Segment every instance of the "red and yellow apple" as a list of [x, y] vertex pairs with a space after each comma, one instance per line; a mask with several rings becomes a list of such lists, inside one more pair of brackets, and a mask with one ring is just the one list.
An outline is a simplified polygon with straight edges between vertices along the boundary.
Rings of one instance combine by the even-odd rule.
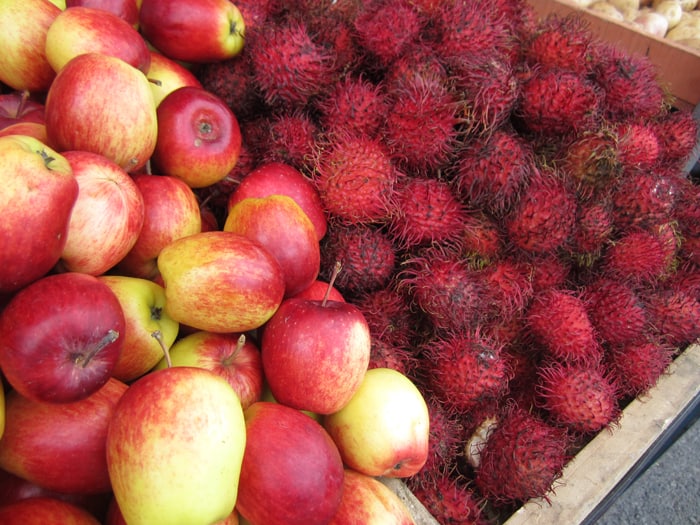
[[167, 57], [161, 53], [150, 49], [151, 54], [150, 65], [146, 74], [154, 94], [156, 106], [170, 93], [176, 89], [187, 86], [198, 87], [202, 87], [201, 82], [191, 70], [185, 67], [180, 63]]
[[131, 26], [138, 30], [139, 6], [136, 0], [65, 0], [65, 7], [70, 7], [81, 6], [105, 10], [116, 15], [126, 21]]
[[4, 525], [45, 525], [51, 523], [66, 525], [100, 525], [100, 521], [86, 510], [74, 504], [52, 497], [34, 497], [17, 501], [0, 508], [0, 522]]

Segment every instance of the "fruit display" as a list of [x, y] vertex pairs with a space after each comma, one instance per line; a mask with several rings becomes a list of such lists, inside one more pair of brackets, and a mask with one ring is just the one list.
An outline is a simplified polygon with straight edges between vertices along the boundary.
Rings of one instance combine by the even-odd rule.
[[700, 125], [676, 99], [651, 61], [597, 38], [578, 16], [537, 16], [526, 0], [265, 0], [92, 0], [7, 0], [0, 7], [0, 42], [9, 55], [0, 65], [0, 202], [7, 215], [0, 228], [0, 394], [0, 515], [10, 523], [46, 523], [47, 515], [78, 524], [423, 524], [385, 480], [398, 480], [439, 524], [502, 524], [520, 505], [552, 495], [568, 462], [599, 432], [615, 432], [626, 404], [650, 391], [677, 355], [700, 338], [700, 186], [692, 170]]

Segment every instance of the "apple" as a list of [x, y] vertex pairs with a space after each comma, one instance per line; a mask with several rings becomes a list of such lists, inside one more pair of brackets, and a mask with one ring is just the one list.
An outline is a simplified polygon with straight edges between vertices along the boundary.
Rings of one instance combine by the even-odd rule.
[[152, 279], [158, 276], [157, 257], [164, 247], [177, 239], [201, 232], [202, 222], [197, 197], [191, 188], [181, 180], [170, 176], [146, 174], [137, 174], [132, 177], [140, 191], [144, 202], [144, 220], [140, 233], [131, 249], [116, 266], [117, 272], [136, 277]]
[[106, 442], [106, 459], [114, 496], [125, 521], [130, 525], [162, 523], [185, 523], [191, 525], [207, 525], [230, 516], [236, 504], [241, 466], [246, 445], [246, 428], [240, 400], [230, 384], [220, 376], [206, 369], [195, 367], [173, 367], [154, 371], [136, 380], [120, 400], [109, 424]]
[[344, 302], [345, 300], [341, 292], [331, 284], [321, 279], [315, 279], [308, 287], [293, 295], [293, 297], [314, 300], [323, 300], [326, 296], [328, 300]]
[[261, 401], [251, 405], [245, 412], [247, 443], [241, 471], [237, 509], [241, 516], [253, 524], [278, 525], [304, 525], [327, 524], [338, 508], [342, 495], [344, 471], [341, 458], [335, 445], [328, 434], [318, 422], [297, 410], [278, 403]]
[[328, 525], [416, 525], [411, 513], [399, 496], [386, 485], [374, 477], [346, 468], [344, 473], [343, 494], [338, 510]]
[[154, 333], [158, 332], [164, 345], [170, 349], [179, 334], [179, 323], [170, 317], [165, 308], [166, 299], [163, 287], [152, 280], [122, 275], [111, 274], [97, 277], [115, 293], [122, 307], [126, 322], [122, 352], [111, 375], [125, 382], [131, 382], [154, 368], [163, 357], [163, 350]]
[[223, 229], [255, 240], [267, 249], [280, 263], [285, 281], [285, 296], [292, 296], [307, 288], [318, 276], [320, 269], [320, 247], [313, 224], [301, 207], [291, 197], [284, 195], [271, 195], [259, 198], [253, 197], [242, 200], [229, 209]]
[[[103, 525], [128, 525], [124, 519], [115, 498], [112, 498], [108, 506]], [[240, 525], [239, 515], [236, 509], [234, 508], [230, 515], [222, 520], [218, 520], [210, 525]]]
[[95, 277], [84, 273], [69, 272], [45, 276], [19, 290], [0, 314], [0, 368], [9, 384], [22, 395], [39, 402], [64, 403], [77, 401], [94, 393], [108, 381], [121, 353], [126, 322], [120, 303], [110, 288]]
[[61, 9], [48, 0], [3, 0], [0, 4], [0, 48], [4, 57], [0, 62], [0, 81], [18, 91], [45, 92], [54, 80], [55, 72], [48, 61], [45, 52], [46, 35], [49, 27], [55, 18], [61, 13]]
[[2, 376], [0, 376], [0, 440], [4, 432], [5, 426], [5, 396], [4, 385], [2, 380]]
[[15, 502], [0, 508], [0, 522], [4, 525], [45, 525], [50, 523], [65, 525], [100, 525], [100, 521], [86, 510], [74, 504], [53, 497], [34, 497]]
[[202, 84], [195, 74], [177, 61], [173, 60], [158, 52], [151, 49], [150, 65], [146, 74], [152, 88], [156, 105], [157, 107], [167, 95], [178, 88], [188, 86], [201, 88]]
[[234, 333], [215, 333], [203, 331], [196, 331], [179, 339], [169, 349], [170, 363], [164, 355], [155, 368], [160, 369], [170, 366], [192, 366], [205, 368], [219, 375], [228, 381], [240, 398], [243, 409], [260, 400], [263, 388], [263, 375], [260, 351], [257, 345], [248, 337], [244, 334]]
[[60, 151], [81, 150], [101, 154], [115, 162], [129, 173], [144, 166], [153, 153], [157, 137], [157, 119], [152, 91], [144, 74], [119, 58], [97, 53], [85, 53], [70, 60], [59, 72], [48, 90], [45, 106], [45, 117], [49, 141]]
[[59, 260], [65, 244], [71, 212], [78, 197], [78, 184], [67, 159], [35, 138], [22, 135], [0, 137], [0, 157], [2, 161], [0, 168], [0, 187], [4, 188], [0, 196], [0, 207], [3, 211], [4, 219], [0, 225], [0, 236], [3, 240], [3, 247], [0, 251], [0, 293], [11, 293], [40, 278], [52, 269]]
[[113, 416], [118, 402], [129, 386], [111, 377], [104, 386], [90, 396], [72, 403], [47, 403], [33, 401], [12, 390], [7, 393], [7, 424], [5, 433], [0, 443], [0, 468], [47, 490], [59, 492], [68, 495], [99, 495], [111, 492], [111, 484], [107, 469], [105, 445], [108, 425]]
[[11, 135], [19, 135], [32, 137], [47, 145], [48, 141], [45, 124], [36, 122], [24, 121], [18, 121], [17, 123], [9, 125], [1, 129], [0, 130], [0, 137]]
[[265, 324], [275, 312], [282, 301], [284, 293], [284, 281], [281, 269], [276, 259], [258, 243], [247, 238], [230, 232], [210, 231], [192, 235], [173, 241], [160, 252], [157, 263], [166, 291], [166, 309], [172, 318], [196, 329], [214, 332], [245, 332], [253, 330]]
[[46, 58], [57, 73], [75, 56], [86, 53], [99, 53], [119, 58], [145, 73], [150, 67], [150, 51], [144, 39], [134, 27], [114, 13], [97, 8], [81, 6], [68, 7], [58, 15], [48, 29], [46, 36]]
[[245, 25], [242, 15], [234, 3], [229, 0], [200, 0], [194, 3], [189, 0], [142, 0], [140, 8], [139, 21], [141, 31], [145, 38], [160, 52], [174, 60], [192, 63], [205, 63], [221, 61], [237, 55], [244, 46]]
[[191, 86], [184, 86], [169, 93], [160, 103], [157, 108], [158, 128], [157, 142], [151, 159], [152, 169], [156, 172], [178, 177], [194, 188], [208, 187], [226, 177], [236, 164], [240, 155], [242, 138], [238, 121], [232, 111], [221, 98], [201, 87]]
[[315, 226], [319, 241], [323, 238], [327, 231], [327, 221], [324, 207], [319, 194], [313, 182], [294, 167], [285, 163], [277, 162], [267, 162], [257, 167], [242, 179], [236, 189], [231, 192], [228, 199], [228, 209], [244, 199], [250, 197], [264, 197], [275, 194], [286, 195], [293, 198], [305, 212]]
[[374, 368], [367, 371], [360, 387], [352, 398], [342, 409], [325, 417], [323, 424], [337, 445], [346, 466], [367, 475], [395, 478], [411, 476], [419, 471], [428, 459], [429, 417], [426, 402], [420, 391], [410, 379], [400, 372], [389, 368]]
[[0, 130], [17, 123], [22, 122], [44, 123], [44, 104], [31, 98], [29, 91], [16, 92], [0, 94]]
[[129, 174], [113, 161], [100, 154], [84, 151], [64, 151], [63, 155], [71, 166], [74, 176], [78, 183], [79, 193], [70, 218], [66, 241], [59, 263], [61, 270], [84, 273], [97, 276], [103, 274], [122, 260], [135, 244], [144, 222], [145, 212], [145, 204], [139, 188]]
[[104, 10], [116, 15], [127, 22], [133, 28], [138, 29], [139, 8], [136, 0], [65, 0], [65, 7], [74, 7], [79, 6], [100, 9]]

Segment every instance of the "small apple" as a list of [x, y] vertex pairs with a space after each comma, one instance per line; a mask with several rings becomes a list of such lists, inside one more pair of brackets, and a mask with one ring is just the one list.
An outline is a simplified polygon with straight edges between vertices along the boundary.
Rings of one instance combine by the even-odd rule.
[[36, 401], [52, 403], [66, 403], [80, 400], [95, 392], [108, 381], [121, 353], [125, 324], [124, 314], [116, 296], [106, 284], [87, 274], [70, 272], [45, 276], [19, 290], [0, 314], [0, 367], [9, 384], [22, 395]]
[[0, 195], [0, 207], [3, 211], [4, 219], [0, 225], [0, 236], [3, 240], [3, 247], [0, 251], [0, 293], [11, 293], [40, 278], [52, 269], [58, 261], [65, 245], [71, 212], [78, 196], [78, 184], [67, 159], [35, 138], [22, 135], [0, 137], [0, 157], [2, 161], [0, 168], [0, 186], [4, 189]]
[[14, 91], [16, 92], [0, 94], [0, 130], [17, 123], [22, 122], [44, 123], [44, 104], [31, 98], [30, 94], [27, 90], [22, 92]]
[[101, 154], [115, 162], [128, 172], [136, 171], [146, 164], [153, 152], [157, 137], [158, 126], [152, 90], [146, 77], [142, 72], [118, 58], [98, 53], [85, 53], [70, 60], [59, 72], [48, 90], [45, 106], [45, 118], [49, 140], [59, 151], [80, 150]]
[[226, 177], [236, 164], [240, 155], [242, 138], [238, 121], [232, 111], [221, 98], [201, 87], [191, 86], [184, 86], [169, 93], [160, 103], [157, 108], [158, 128], [157, 142], [151, 159], [152, 169], [156, 172], [178, 177], [194, 188], [200, 188], [212, 185]]
[[160, 369], [170, 366], [194, 366], [208, 369], [226, 379], [239, 396], [243, 409], [260, 400], [263, 388], [263, 372], [260, 351], [256, 344], [244, 334], [234, 333], [214, 333], [203, 331], [196, 331], [177, 340], [169, 349], [170, 363], [164, 355], [155, 368]]
[[74, 504], [53, 497], [35, 497], [25, 499], [0, 507], [0, 522], [4, 525], [44, 525], [52, 523], [66, 525], [101, 525], [97, 518], [84, 509]]
[[106, 458], [114, 496], [125, 521], [130, 525], [162, 523], [185, 523], [189, 525], [207, 525], [226, 518], [233, 512], [237, 499], [239, 478], [246, 442], [245, 420], [239, 398], [226, 380], [211, 371], [196, 367], [173, 367], [152, 372], [136, 380], [120, 400], [109, 424], [106, 442]]
[[167, 311], [172, 318], [196, 329], [222, 333], [251, 331], [265, 324], [275, 312], [282, 301], [284, 293], [284, 281], [281, 269], [276, 259], [258, 243], [247, 238], [230, 232], [212, 231], [191, 235], [174, 241], [160, 251], [157, 263], [165, 287]]
[[55, 72], [48, 61], [45, 52], [46, 35], [49, 27], [55, 18], [61, 13], [61, 9], [48, 0], [3, 0], [0, 4], [0, 48], [4, 57], [0, 62], [0, 81], [18, 91], [45, 92], [55, 78]]
[[129, 174], [116, 163], [102, 155], [86, 151], [66, 151], [62, 154], [70, 164], [79, 187], [79, 193], [70, 218], [66, 242], [59, 262], [60, 270], [78, 272], [98, 276], [112, 268], [125, 257], [135, 244], [143, 225], [145, 214], [145, 204], [139, 188]]
[[143, 72], [147, 72], [150, 65], [150, 51], [144, 39], [134, 27], [114, 13], [97, 8], [82, 6], [67, 7], [58, 15], [48, 29], [46, 37], [46, 56], [54, 71], [59, 72], [69, 60], [80, 54], [89, 53], [99, 53], [119, 58]]
[[105, 455], [105, 444], [108, 425], [113, 416], [118, 402], [127, 389], [127, 385], [111, 377], [104, 386], [88, 397], [72, 403], [50, 403], [31, 401], [12, 389], [7, 395], [7, 424], [5, 433], [0, 443], [0, 468], [45, 489], [69, 495], [107, 494], [111, 491]]
[[286, 195], [293, 198], [310, 218], [316, 229], [318, 239], [321, 240], [327, 232], [327, 221], [324, 206], [317, 190], [312, 181], [295, 168], [287, 164], [279, 162], [267, 162], [257, 167], [244, 177], [235, 189], [228, 196], [228, 209], [245, 198], [252, 197], [264, 197], [276, 194]]
[[10, 135], [19, 135], [32, 137], [47, 145], [48, 143], [48, 139], [45, 124], [36, 122], [22, 121], [18, 121], [17, 123], [9, 125], [7, 127], [0, 129], [0, 137]]
[[261, 401], [251, 405], [245, 412], [247, 443], [241, 471], [237, 508], [241, 516], [253, 524], [278, 525], [306, 525], [327, 524], [338, 508], [342, 495], [344, 470], [337, 448], [327, 433], [318, 422], [299, 411], [281, 404]]
[[291, 197], [284, 195], [271, 195], [266, 197], [251, 197], [240, 201], [229, 209], [223, 230], [239, 234], [259, 242], [264, 247], [277, 259], [281, 267], [285, 281], [285, 296], [292, 296], [307, 288], [318, 276], [320, 269], [320, 246], [313, 223], [302, 209]]
[[429, 416], [426, 402], [417, 386], [404, 374], [389, 368], [374, 368], [367, 371], [360, 387], [352, 398], [342, 409], [325, 417], [324, 425], [336, 444], [347, 467], [371, 476], [406, 477], [417, 473], [427, 461], [429, 432]]
[[160, 53], [150, 49], [151, 56], [149, 69], [146, 74], [154, 94], [156, 106], [158, 106], [167, 95], [176, 89], [187, 86], [197, 87], [201, 88], [202, 84], [195, 74], [178, 62], [167, 57]]
[[147, 279], [153, 279], [158, 276], [157, 258], [162, 249], [173, 241], [202, 231], [202, 221], [197, 197], [191, 188], [184, 182], [177, 178], [163, 175], [137, 174], [132, 177], [140, 191], [144, 202], [144, 220], [140, 233], [131, 249], [117, 265], [117, 272]]
[[158, 331], [164, 345], [169, 348], [174, 344], [179, 332], [179, 323], [170, 317], [165, 308], [166, 301], [165, 292], [162, 286], [151, 280], [128, 276], [111, 274], [99, 276], [98, 279], [106, 284], [116, 295], [122, 307], [126, 322], [122, 352], [113, 371], [112, 376], [125, 382], [130, 382], [143, 375], [155, 367], [163, 357], [163, 350], [159, 341], [153, 335]]
[[221, 61], [236, 55], [241, 51], [244, 45], [245, 25], [242, 15], [234, 3], [229, 0], [200, 0], [194, 3], [188, 0], [142, 0], [140, 9], [139, 22], [142, 34], [156, 49], [173, 60], [194, 63], [205, 63]]
[[105, 10], [116, 15], [127, 22], [133, 28], [138, 29], [139, 8], [136, 0], [65, 0], [65, 7], [72, 7], [81, 6]]

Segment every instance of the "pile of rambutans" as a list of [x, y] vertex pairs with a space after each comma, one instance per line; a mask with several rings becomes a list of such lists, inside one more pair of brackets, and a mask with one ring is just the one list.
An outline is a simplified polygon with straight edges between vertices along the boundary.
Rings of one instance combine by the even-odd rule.
[[337, 260], [343, 265], [335, 286], [364, 312], [373, 334], [372, 365], [396, 368], [415, 380], [431, 410], [431, 455], [422, 471], [405, 482], [442, 525], [499, 522], [525, 501], [554, 491], [566, 462], [598, 431], [613, 430], [625, 403], [650, 391], [677, 353], [700, 337], [700, 188], [689, 174], [688, 163], [698, 142], [698, 126], [690, 111], [678, 107], [651, 62], [595, 38], [581, 18], [552, 15], [538, 19], [525, 0], [236, 0], [247, 24], [246, 47], [235, 59], [198, 68], [202, 85], [228, 102], [240, 121], [244, 145], [239, 164], [225, 180], [198, 191], [220, 219], [225, 215], [228, 194], [257, 164], [282, 161], [301, 171], [315, 183], [328, 213], [329, 227], [322, 244], [322, 277], [329, 277]]

